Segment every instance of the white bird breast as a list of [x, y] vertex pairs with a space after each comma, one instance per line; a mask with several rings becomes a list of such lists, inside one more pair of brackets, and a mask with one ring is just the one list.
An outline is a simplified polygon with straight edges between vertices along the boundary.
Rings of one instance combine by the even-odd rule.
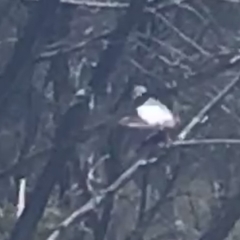
[[172, 113], [171, 112], [166, 106], [162, 105], [143, 105], [137, 108], [137, 110], [138, 116], [147, 123], [151, 125], [164, 125], [165, 123], [169, 124], [174, 122], [174, 118]]

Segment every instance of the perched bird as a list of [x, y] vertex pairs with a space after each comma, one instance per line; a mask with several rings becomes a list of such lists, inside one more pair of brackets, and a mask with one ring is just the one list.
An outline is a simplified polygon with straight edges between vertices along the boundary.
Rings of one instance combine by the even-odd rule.
[[140, 106], [136, 109], [138, 117], [143, 120], [146, 124], [153, 127], [157, 127], [161, 129], [168, 128], [174, 128], [178, 122], [178, 118], [168, 109], [166, 105], [162, 104], [160, 101], [156, 100], [153, 98], [149, 98], [144, 104]]
[[[148, 129], [153, 129], [158, 130], [163, 133], [164, 132], [166, 132], [166, 134], [161, 134], [161, 136], [166, 136], [166, 140], [168, 138], [168, 134], [167, 133], [178, 126], [180, 122], [180, 119], [178, 115], [173, 111], [172, 111], [165, 105], [157, 99], [153, 97], [149, 97], [143, 104], [139, 106], [135, 109], [135, 113], [131, 116], [127, 116], [121, 119], [119, 123], [124, 126], [131, 127], [131, 128]], [[141, 86], [137, 86], [137, 90], [134, 97], [137, 97], [142, 94], [146, 91], [145, 87]]]
[[[159, 129], [174, 128], [179, 124], [180, 120], [178, 115], [172, 111], [165, 105], [161, 102], [153, 97], [150, 97], [141, 105], [137, 107], [134, 115], [125, 117], [119, 121], [121, 125], [125, 125], [131, 127], [141, 128], [154, 129]], [[145, 87], [141, 86], [137, 86], [135, 89], [137, 93], [133, 96], [136, 97], [146, 92]]]

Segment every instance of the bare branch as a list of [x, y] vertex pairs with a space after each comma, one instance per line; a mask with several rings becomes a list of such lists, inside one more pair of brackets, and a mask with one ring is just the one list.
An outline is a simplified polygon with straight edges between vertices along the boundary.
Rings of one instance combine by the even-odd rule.
[[198, 139], [194, 140], [195, 139], [191, 140], [179, 141], [175, 141], [170, 145], [173, 147], [188, 147], [192, 146], [209, 145], [213, 145], [211, 144], [218, 145], [224, 144], [229, 145], [239, 145], [240, 143], [240, 139]]
[[121, 174], [117, 180], [108, 187], [100, 192], [100, 193], [91, 199], [84, 205], [75, 211], [65, 220], [61, 223], [59, 225], [47, 239], [48, 240], [56, 240], [62, 232], [63, 231], [68, 227], [78, 221], [83, 217], [90, 212], [94, 210], [101, 205], [103, 201], [108, 195], [108, 194], [112, 194], [116, 193], [119, 189], [127, 183], [139, 169], [146, 166], [147, 165], [156, 163], [157, 159], [152, 159], [150, 160], [140, 160], [138, 161], [129, 168], [122, 174]]
[[184, 128], [178, 136], [178, 139], [182, 140], [186, 138], [187, 136], [192, 130], [194, 128], [201, 123], [201, 122], [207, 113], [213, 109], [235, 86], [239, 83], [240, 79], [240, 71], [235, 78], [223, 89], [205, 106], [200, 110], [196, 116], [194, 116], [190, 123]]
[[157, 13], [156, 10], [150, 10], [151, 13], [156, 15], [159, 18], [171, 29], [179, 36], [182, 40], [190, 45], [200, 53], [205, 56], [209, 57], [211, 54], [204, 49], [194, 41], [187, 36], [176, 27], [165, 17], [160, 13]]

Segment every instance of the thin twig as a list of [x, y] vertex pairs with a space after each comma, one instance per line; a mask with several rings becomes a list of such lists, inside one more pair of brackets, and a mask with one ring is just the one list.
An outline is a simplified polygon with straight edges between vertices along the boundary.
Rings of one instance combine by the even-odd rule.
[[221, 144], [236, 145], [240, 144], [240, 139], [198, 139], [194, 140], [194, 139], [192, 140], [179, 141], [175, 141], [170, 145], [173, 147], [183, 146], [189, 147], [187, 146], [202, 145]]
[[[107, 1], [103, 2], [99, 1], [79, 0], [61, 0], [62, 3], [70, 4], [74, 5], [87, 7], [92, 8], [112, 9], [124, 9], [128, 7], [129, 7], [129, 3], [127, 1], [123, 2], [119, 0], [120, 1]], [[172, 6], [179, 6], [179, 4], [174, 0], [169, 0], [169, 1], [162, 3], [157, 6], [158, 10], [159, 10]], [[155, 3], [149, 3], [148, 6], [151, 6]], [[184, 2], [184, 1], [185, 0], [181, 1]], [[148, 9], [150, 9], [149, 7]]]
[[62, 3], [72, 4], [75, 5], [88, 7], [101, 8], [127, 8], [129, 5], [129, 3], [122, 3], [117, 1], [113, 2], [107, 1], [103, 2], [97, 1], [89, 1], [69, 0], [61, 0]]

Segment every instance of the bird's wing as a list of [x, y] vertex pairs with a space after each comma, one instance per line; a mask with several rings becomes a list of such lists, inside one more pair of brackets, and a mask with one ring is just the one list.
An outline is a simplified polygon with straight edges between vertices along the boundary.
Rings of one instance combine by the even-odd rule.
[[143, 105], [137, 108], [137, 110], [138, 116], [146, 122], [151, 125], [162, 125], [166, 122], [168, 121], [172, 121], [173, 119], [174, 118], [172, 113], [163, 105], [165, 107], [162, 107], [158, 105]]
[[150, 129], [152, 129], [158, 126], [154, 125], [151, 125], [147, 123], [147, 122], [140, 118], [132, 117], [126, 117], [122, 118], [119, 122], [120, 125], [127, 126], [133, 128]]

